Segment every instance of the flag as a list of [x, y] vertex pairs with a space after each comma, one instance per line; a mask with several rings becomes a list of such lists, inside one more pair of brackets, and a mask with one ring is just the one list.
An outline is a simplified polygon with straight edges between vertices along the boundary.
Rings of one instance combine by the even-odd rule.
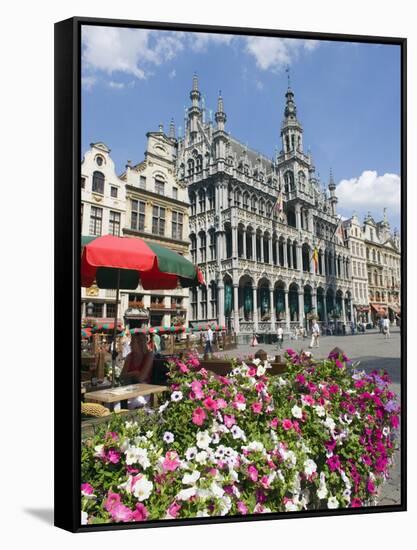
[[280, 191], [277, 198], [273, 211], [274, 215], [281, 215], [283, 211], [283, 198], [282, 191]]
[[318, 269], [319, 253], [317, 247], [318, 246], [315, 246], [313, 252], [313, 260], [315, 268], [315, 272], [316, 274], [318, 273]]

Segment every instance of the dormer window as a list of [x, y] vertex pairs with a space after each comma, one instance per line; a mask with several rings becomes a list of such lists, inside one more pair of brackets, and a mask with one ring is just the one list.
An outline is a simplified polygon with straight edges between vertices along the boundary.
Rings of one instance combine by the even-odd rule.
[[96, 163], [98, 166], [102, 166], [104, 161], [103, 157], [99, 155], [97, 155], [95, 161], [96, 159]]

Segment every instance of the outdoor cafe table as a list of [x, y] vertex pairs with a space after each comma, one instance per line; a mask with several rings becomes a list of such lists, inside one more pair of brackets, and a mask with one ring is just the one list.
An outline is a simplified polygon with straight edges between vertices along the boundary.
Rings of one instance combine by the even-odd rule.
[[137, 398], [137, 397], [150, 395], [152, 400], [152, 405], [155, 406], [157, 402], [157, 395], [167, 390], [167, 386], [140, 383], [138, 384], [134, 384], [85, 393], [84, 397], [85, 401], [93, 401], [102, 403], [107, 406], [112, 410], [114, 409], [115, 405], [125, 400]]

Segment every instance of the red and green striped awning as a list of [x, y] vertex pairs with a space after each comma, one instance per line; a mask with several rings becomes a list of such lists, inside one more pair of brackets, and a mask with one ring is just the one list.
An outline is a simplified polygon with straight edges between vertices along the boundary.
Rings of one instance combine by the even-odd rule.
[[99, 288], [112, 289], [119, 287], [125, 289], [136, 289], [140, 283], [145, 290], [163, 289], [174, 289], [178, 287], [190, 287], [205, 284], [201, 271], [188, 260], [179, 254], [159, 244], [134, 237], [118, 237], [110, 235], [99, 237], [82, 237], [81, 286], [90, 287], [95, 281]]

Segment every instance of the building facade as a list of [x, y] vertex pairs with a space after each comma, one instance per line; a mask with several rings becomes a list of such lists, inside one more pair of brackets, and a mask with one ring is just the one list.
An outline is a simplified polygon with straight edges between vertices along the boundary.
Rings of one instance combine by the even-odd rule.
[[402, 315], [400, 309], [401, 299], [401, 257], [400, 238], [397, 232], [392, 233], [386, 214], [385, 208], [382, 221], [376, 222], [369, 213], [365, 219], [363, 228], [366, 248], [367, 269], [369, 290], [369, 301], [372, 321], [375, 325], [380, 317], [387, 317], [393, 322]]
[[[176, 182], [175, 175], [176, 146], [175, 129], [171, 123], [169, 137], [160, 127], [158, 132], [148, 132], [145, 159], [136, 165], [128, 163], [124, 172], [118, 177], [115, 172], [109, 148], [101, 143], [91, 145], [91, 149], [87, 151], [82, 162], [82, 204], [82, 235], [95, 236], [110, 234], [118, 236], [138, 237], [159, 243], [185, 256], [189, 255], [188, 198], [187, 189]], [[188, 323], [188, 289], [177, 289], [166, 291], [146, 291], [140, 286], [134, 291], [121, 289], [118, 319], [132, 328], [144, 324], [156, 326]], [[107, 320], [115, 317], [115, 291], [99, 289], [94, 285], [88, 289], [82, 289], [82, 317], [88, 316], [101, 320]]]
[[344, 239], [349, 249], [351, 257], [352, 273], [352, 293], [353, 301], [354, 323], [368, 323], [371, 321], [371, 315], [369, 302], [368, 274], [366, 253], [365, 234], [362, 226], [356, 214], [354, 214], [350, 219], [343, 222]]
[[[191, 257], [204, 273], [207, 287], [190, 290], [190, 322], [214, 320], [241, 334], [274, 332], [279, 322], [289, 329], [306, 323], [314, 313], [325, 324], [338, 320], [346, 322], [353, 318], [353, 309], [350, 253], [338, 229], [336, 186], [331, 176], [327, 190], [322, 189], [316, 175], [311, 155], [303, 150], [303, 128], [298, 120], [293, 90], [287, 89], [283, 121], [280, 129], [281, 151], [272, 160], [251, 149], [225, 131], [227, 118], [222, 96], [218, 97], [214, 123], [205, 120], [197, 76], [194, 76], [183, 137], [178, 140], [177, 179], [189, 191]], [[317, 249], [317, 259], [313, 253]]]

